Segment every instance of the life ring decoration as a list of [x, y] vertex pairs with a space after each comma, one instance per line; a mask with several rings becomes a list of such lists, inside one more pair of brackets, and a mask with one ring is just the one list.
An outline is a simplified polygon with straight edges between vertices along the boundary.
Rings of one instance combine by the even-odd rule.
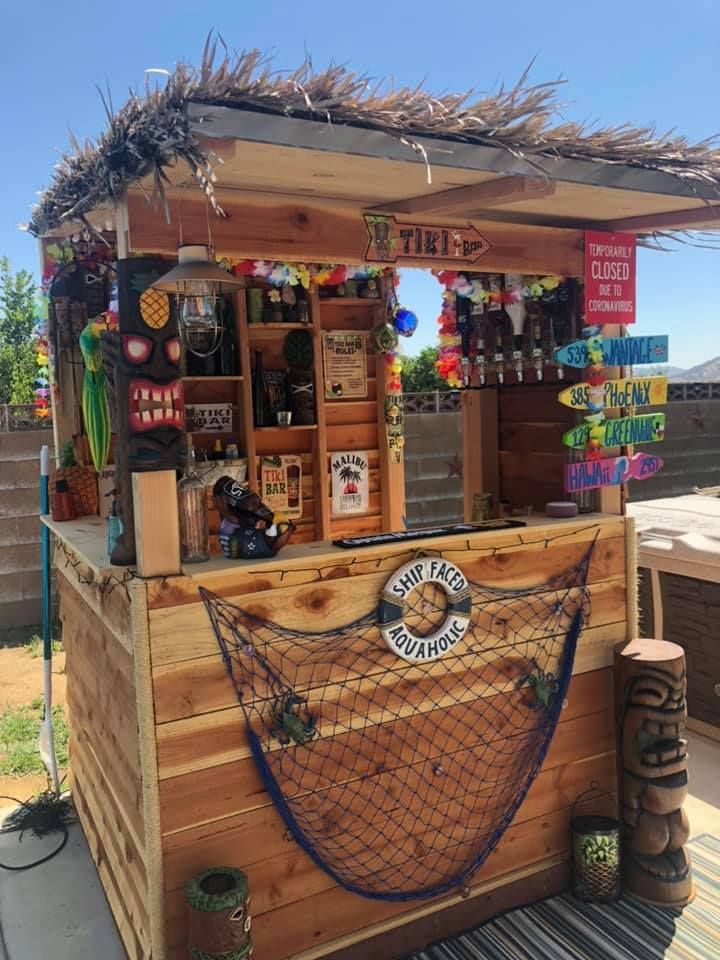
[[[378, 623], [381, 634], [387, 646], [403, 660], [413, 663], [424, 663], [438, 659], [454, 648], [464, 637], [470, 622], [472, 603], [468, 581], [460, 569], [454, 564], [437, 557], [420, 557], [402, 566], [389, 578], [382, 592], [378, 608]], [[447, 594], [447, 615], [439, 628], [430, 634], [423, 636], [416, 635], [406, 626], [404, 619], [407, 613], [407, 597], [414, 589], [428, 583], [438, 584]]]

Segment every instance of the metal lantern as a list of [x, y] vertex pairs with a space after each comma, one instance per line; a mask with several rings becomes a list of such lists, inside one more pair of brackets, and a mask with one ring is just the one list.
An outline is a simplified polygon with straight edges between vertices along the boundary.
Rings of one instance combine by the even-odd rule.
[[[571, 822], [573, 849], [573, 893], [578, 899], [588, 902], [611, 902], [617, 900], [621, 893], [621, 826], [619, 821], [611, 817], [590, 814], [586, 815], [573, 815]], [[602, 794], [594, 781], [590, 788], [578, 796], [573, 807], [573, 812], [579, 803], [593, 794]]]
[[242, 281], [223, 270], [215, 262], [209, 245], [186, 244], [178, 247], [178, 265], [153, 283], [152, 287], [163, 292], [174, 294], [178, 307], [178, 322], [181, 336], [188, 350], [196, 356], [207, 357], [217, 351], [222, 339], [222, 325], [219, 321], [222, 294], [242, 285]]

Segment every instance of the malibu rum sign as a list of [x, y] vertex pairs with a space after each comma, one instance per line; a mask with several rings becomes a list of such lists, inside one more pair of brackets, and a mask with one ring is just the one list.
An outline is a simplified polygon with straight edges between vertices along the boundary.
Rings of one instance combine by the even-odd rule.
[[364, 218], [368, 232], [369, 240], [364, 259], [368, 262], [394, 263], [420, 260], [444, 262], [456, 260], [459, 267], [475, 263], [490, 251], [492, 244], [473, 226], [466, 225], [450, 226], [431, 225], [420, 223], [400, 222], [393, 216], [365, 214]]

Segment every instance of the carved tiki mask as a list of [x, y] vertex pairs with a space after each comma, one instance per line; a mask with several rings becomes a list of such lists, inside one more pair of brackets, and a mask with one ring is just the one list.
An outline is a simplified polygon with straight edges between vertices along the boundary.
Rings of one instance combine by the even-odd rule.
[[110, 557], [113, 564], [130, 564], [135, 562], [131, 473], [171, 469], [180, 467], [185, 425], [185, 408], [180, 366], [182, 353], [174, 307], [168, 295], [149, 286], [173, 264], [157, 258], [132, 258], [117, 262], [119, 314], [119, 332], [103, 335], [104, 361], [112, 387], [114, 421], [117, 432], [115, 482], [123, 531]]
[[687, 717], [685, 693], [686, 683], [683, 657], [661, 666], [645, 663], [636, 665], [637, 672], [627, 680], [624, 692], [621, 738], [623, 777], [622, 787], [624, 834], [626, 853], [624, 870], [626, 887], [632, 893], [654, 903], [681, 904], [691, 896], [692, 884], [689, 859], [684, 847], [689, 835], [688, 819], [682, 807], [688, 788], [686, 740], [682, 736]]
[[137, 258], [118, 262], [120, 348], [116, 363], [116, 394], [118, 405], [127, 410], [129, 467], [132, 472], [177, 468], [182, 450], [185, 419], [183, 388], [180, 366], [182, 353], [174, 307], [167, 294], [149, 287], [171, 265], [155, 259]]

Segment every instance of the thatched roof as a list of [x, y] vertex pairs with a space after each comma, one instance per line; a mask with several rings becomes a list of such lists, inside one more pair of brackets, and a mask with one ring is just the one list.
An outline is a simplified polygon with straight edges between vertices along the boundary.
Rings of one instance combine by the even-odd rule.
[[720, 153], [715, 138], [693, 143], [673, 131], [660, 136], [653, 128], [624, 125], [593, 129], [574, 122], [557, 122], [560, 106], [557, 95], [559, 81], [530, 85], [525, 74], [515, 86], [478, 97], [474, 92], [434, 95], [421, 87], [397, 89], [336, 64], [317, 72], [309, 60], [292, 73], [273, 71], [270, 64], [258, 51], [218, 56], [217, 41], [207, 41], [199, 69], [181, 63], [169, 77], [163, 90], [146, 89], [144, 95], [135, 95], [116, 113], [106, 101], [109, 128], [94, 142], [76, 143], [57, 167], [51, 185], [34, 208], [28, 228], [35, 236], [51, 230], [67, 220], [80, 219], [96, 206], [119, 197], [127, 187], [151, 174], [163, 196], [164, 168], [180, 159], [186, 162], [202, 189], [213, 199], [213, 159], [194, 133], [187, 115], [188, 103], [204, 103], [331, 122], [383, 131], [406, 142], [409, 150], [423, 151], [413, 138], [428, 137], [503, 148], [533, 164], [545, 157], [560, 157], [663, 171], [697, 187], [720, 189]]

